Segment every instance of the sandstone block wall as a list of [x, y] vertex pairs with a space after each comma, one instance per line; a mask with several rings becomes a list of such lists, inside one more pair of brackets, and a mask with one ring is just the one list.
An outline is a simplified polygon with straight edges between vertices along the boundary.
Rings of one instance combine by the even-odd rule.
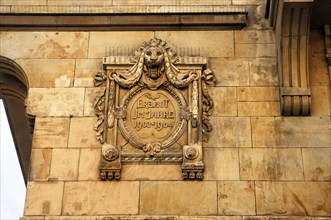
[[[0, 54], [16, 61], [26, 72], [30, 83], [27, 111], [37, 116], [33, 141], [32, 158], [24, 215], [24, 220], [107, 219], [267, 219], [272, 215], [284, 219], [320, 218], [324, 219], [331, 215], [331, 192], [330, 85], [322, 31], [316, 30], [310, 32], [310, 43], [311, 117], [284, 117], [280, 115], [280, 103], [277, 68], [275, 32], [267, 28], [267, 22], [261, 16], [264, 1], [229, 1], [223, 4], [247, 4], [250, 9], [248, 27], [239, 31], [177, 31], [118, 32], [1, 32]], [[211, 121], [214, 127], [209, 142], [204, 146], [205, 176], [203, 181], [182, 181], [180, 165], [123, 165], [122, 181], [102, 182], [99, 178], [99, 166], [101, 154], [101, 144], [96, 140], [93, 128], [97, 118], [94, 114], [93, 99], [103, 91], [93, 87], [93, 75], [102, 69], [102, 58], [107, 53], [105, 48], [126, 48], [130, 51], [139, 47], [141, 43], [155, 37], [160, 38], [174, 45], [185, 48], [198, 47], [202, 56], [208, 57], [208, 67], [215, 73], [217, 85], [209, 89], [215, 105]], [[65, 5], [67, 1], [40, 0], [36, 1], [24, 1], [26, 5]], [[3, 0], [0, 9], [14, 10], [18, 1]], [[200, 4], [201, 1], [173, 0], [171, 4]], [[135, 4], [146, 4], [146, 1], [131, 1]], [[122, 1], [112, 0], [113, 5], [122, 4]], [[214, 4], [216, 1], [203, 1], [204, 4]], [[86, 5], [90, 1], [76, 1]]]

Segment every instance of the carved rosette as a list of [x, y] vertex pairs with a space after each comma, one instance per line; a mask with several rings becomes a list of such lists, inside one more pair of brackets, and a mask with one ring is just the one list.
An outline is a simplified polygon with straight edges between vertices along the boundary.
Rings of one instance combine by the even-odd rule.
[[108, 57], [103, 58], [104, 71], [97, 73], [94, 80], [95, 86], [103, 88], [102, 95], [95, 99], [94, 106], [98, 120], [94, 128], [98, 140], [103, 144], [100, 171], [101, 180], [119, 180], [122, 163], [146, 162], [167, 163], [182, 163], [183, 179], [194, 180], [202, 180], [204, 167], [203, 160], [202, 143], [208, 141], [209, 133], [213, 128], [209, 120], [213, 106], [212, 100], [208, 92], [208, 87], [216, 84], [213, 72], [206, 68], [206, 58], [178, 57], [173, 47], [164, 41], [155, 38], [142, 44], [134, 53], [130, 59], [131, 63], [126, 58]]

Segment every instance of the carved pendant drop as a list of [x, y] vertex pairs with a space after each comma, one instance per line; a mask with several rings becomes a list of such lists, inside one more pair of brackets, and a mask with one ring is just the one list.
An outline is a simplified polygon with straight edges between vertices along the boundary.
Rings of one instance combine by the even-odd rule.
[[181, 164], [183, 179], [194, 180], [202, 180], [204, 168], [202, 144], [207, 141], [212, 127], [209, 121], [210, 111], [213, 107], [213, 103], [207, 91], [207, 86], [214, 85], [215, 81], [213, 73], [206, 66], [206, 59], [202, 57], [178, 57], [173, 47], [164, 41], [155, 38], [143, 43], [136, 51], [131, 58], [110, 56], [103, 58], [104, 72], [97, 73], [94, 80], [96, 86], [104, 88], [103, 94], [95, 99], [94, 106], [98, 120], [94, 128], [98, 140], [103, 144], [100, 171], [101, 180], [120, 180], [122, 164], [137, 163], [156, 163]]

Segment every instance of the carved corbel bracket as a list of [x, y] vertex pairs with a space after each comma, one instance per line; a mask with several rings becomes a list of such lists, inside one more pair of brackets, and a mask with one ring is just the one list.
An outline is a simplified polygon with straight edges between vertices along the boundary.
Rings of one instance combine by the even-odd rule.
[[295, 116], [302, 116], [310, 114], [310, 88], [309, 79], [308, 56], [309, 30], [311, 13], [313, 0], [304, 0], [298, 1], [282, 0], [272, 4], [272, 7], [278, 7], [270, 10], [274, 12], [271, 18], [274, 22], [276, 30], [279, 78], [280, 82], [281, 107], [282, 115]]

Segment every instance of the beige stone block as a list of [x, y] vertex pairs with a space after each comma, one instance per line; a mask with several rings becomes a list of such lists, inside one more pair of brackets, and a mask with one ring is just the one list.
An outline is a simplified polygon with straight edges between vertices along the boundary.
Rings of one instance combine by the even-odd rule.
[[111, 1], [107, 0], [74, 0], [76, 1], [68, 0], [47, 0], [47, 5], [51, 6], [68, 5], [70, 6], [75, 5], [79, 6], [92, 5], [105, 5], [103, 6], [111, 5]]
[[77, 59], [76, 62], [75, 75], [75, 79], [74, 86], [77, 87], [94, 87], [94, 83], [93, 81], [95, 76], [97, 72], [102, 71], [102, 59]]
[[238, 101], [249, 102], [258, 102], [275, 101], [279, 101], [279, 88], [277, 87], [237, 87], [237, 91]]
[[69, 58], [86, 58], [88, 49], [88, 40], [89, 32], [0, 32], [1, 41], [0, 50], [3, 56], [11, 58], [31, 58], [35, 59], [56, 58], [64, 59]]
[[206, 145], [210, 147], [251, 147], [251, 134], [250, 117], [211, 117], [210, 121], [213, 126], [213, 130], [211, 131], [209, 140]]
[[140, 214], [147, 215], [152, 215], [156, 214], [161, 215], [216, 215], [217, 211], [217, 187], [216, 182], [207, 181], [201, 182], [190, 182], [168, 181], [161, 181], [155, 182], [145, 181], [141, 182], [140, 203]]
[[100, 220], [178, 220], [179, 218], [179, 217], [171, 215], [115, 215], [117, 216], [111, 215], [113, 216], [100, 216]]
[[331, 149], [329, 148], [304, 148], [306, 149], [302, 149], [303, 161], [305, 178], [306, 180], [319, 181], [330, 181], [331, 179]]
[[68, 118], [64, 118], [54, 117], [50, 118], [50, 117], [47, 118], [37, 117], [35, 123], [33, 139], [33, 148], [63, 148], [67, 147], [68, 135], [69, 131], [70, 119]]
[[239, 149], [240, 161], [240, 180], [304, 180], [303, 167], [302, 163], [301, 148], [283, 149], [261, 148], [247, 148], [245, 149]]
[[325, 46], [324, 35], [323, 31], [318, 29], [314, 29], [309, 32], [309, 50], [310, 54], [314, 55], [321, 54], [325, 54]]
[[50, 149], [32, 149], [31, 160], [30, 174], [29, 175], [30, 180], [46, 180], [49, 178], [51, 161], [52, 155], [52, 150]]
[[99, 174], [99, 169], [101, 158], [101, 149], [81, 149], [79, 161], [79, 167], [78, 180], [98, 180], [100, 179]]
[[331, 147], [330, 132], [330, 118], [326, 117], [282, 117], [284, 118], [276, 117], [261, 117], [257, 118], [251, 118], [252, 128], [252, 137], [253, 147], [314, 147]]
[[43, 220], [46, 218], [43, 216], [23, 216], [25, 217], [21, 217], [20, 220]]
[[81, 117], [77, 118], [71, 118], [71, 119], [68, 148], [86, 148], [101, 147], [101, 143], [96, 139], [96, 133], [93, 129], [95, 124], [97, 121], [97, 117]]
[[276, 49], [275, 44], [266, 43], [264, 44], [236, 44], [235, 47], [235, 57], [243, 58], [248, 57], [276, 57]]
[[216, 86], [248, 86], [249, 84], [249, 68], [248, 63], [249, 65], [248, 59], [244, 58], [236, 58], [238, 59], [230, 58], [212, 58], [208, 59], [209, 64], [208, 68], [212, 70], [215, 76], [216, 80]]
[[[29, 80], [29, 85], [31, 88], [36, 87], [68, 87], [73, 85], [74, 70], [75, 66], [75, 61], [72, 59], [20, 59], [16, 61], [23, 69], [27, 76]], [[64, 84], [59, 84], [63, 79], [67, 79]]]
[[280, 103], [278, 102], [238, 102], [238, 115], [241, 116], [279, 116], [280, 114]]
[[247, 43], [258, 44], [271, 43], [275, 43], [275, 31], [271, 30], [242, 30], [238, 31], [235, 31], [235, 43], [238, 44]]
[[242, 217], [240, 216], [179, 216], [179, 220], [242, 220]]
[[144, 0], [125, 0], [127, 1], [119, 0], [113, 0], [113, 5], [117, 6], [118, 5], [132, 6], [147, 5], [178, 5], [180, 0], [160, 0], [156, 1]]
[[100, 58], [104, 57], [107, 53], [114, 55], [124, 55], [128, 56], [130, 55], [141, 46], [142, 43], [154, 37], [154, 32], [91, 32], [90, 35], [89, 53], [88, 56], [90, 58]]
[[252, 5], [262, 5], [266, 3], [264, 0], [232, 0], [232, 4], [235, 5], [245, 5], [243, 4], [247, 5], [245, 4]]
[[180, 5], [190, 5], [188, 6], [195, 5], [199, 5], [197, 6], [206, 5], [214, 5], [212, 6], [219, 5], [231, 5], [231, 0], [180, 0]]
[[53, 180], [77, 180], [78, 178], [78, 166], [80, 151], [79, 149], [53, 149], [52, 154], [51, 170], [50, 175], [50, 179]]
[[218, 215], [256, 215], [255, 208], [255, 187], [253, 181], [222, 181], [218, 183]]
[[204, 148], [204, 159], [205, 167], [204, 180], [239, 180], [239, 167], [238, 148]]
[[236, 88], [234, 87], [212, 87], [208, 90], [211, 92], [209, 92], [213, 100], [214, 105], [213, 110], [213, 116], [236, 116], [237, 114], [237, 103]]
[[24, 214], [25, 216], [34, 215], [60, 215], [61, 211], [63, 191], [63, 186], [64, 186], [63, 182], [28, 182], [26, 199], [25, 203]]
[[330, 195], [331, 185], [327, 182], [256, 182], [256, 206], [258, 215], [289, 215], [302, 216], [300, 215], [309, 216], [329, 216], [331, 213], [331, 193]]
[[11, 7], [9, 6], [2, 6], [1, 4], [0, 9], [0, 13], [10, 13], [11, 11]]
[[62, 215], [97, 215], [104, 214], [102, 215], [113, 214], [115, 215], [120, 214], [138, 214], [139, 190], [139, 182], [131, 181], [108, 182], [94, 181], [85, 181], [81, 182], [65, 182]]
[[126, 165], [122, 166], [122, 170], [121, 177], [122, 180], [182, 180], [182, 173], [181, 166], [179, 165], [160, 165], [162, 164], [154, 165], [144, 165], [138, 164], [140, 165]]
[[[45, 216], [45, 220], [100, 220], [100, 217], [98, 216]], [[111, 220], [113, 220], [112, 218]]]
[[255, 59], [251, 59], [249, 62], [250, 78], [249, 76], [250, 85], [253, 86], [278, 86], [278, 77], [277, 66], [277, 62], [276, 58], [259, 58]]
[[30, 88], [28, 97], [27, 102], [27, 112], [30, 114], [40, 116], [83, 116], [83, 110], [85, 89], [81, 88]]
[[330, 87], [326, 86], [312, 86], [311, 89], [311, 115], [314, 116], [330, 116], [330, 106], [331, 108], [330, 101]]
[[162, 32], [158, 30], [155, 34], [157, 38], [164, 40], [176, 47], [179, 54], [187, 56], [192, 56], [191, 50], [195, 51], [196, 49], [200, 50], [200, 56], [211, 57], [234, 57], [234, 47], [233, 38], [234, 36], [233, 31], [179, 31], [166, 31]]
[[96, 116], [94, 106], [94, 102], [96, 98], [102, 96], [104, 92], [105, 87], [97, 87], [93, 88], [86, 88], [85, 94], [84, 107], [84, 116]]
[[310, 54], [309, 57], [309, 73], [310, 85], [313, 86], [319, 86], [324, 85], [326, 86], [330, 85], [330, 81], [328, 67], [325, 56], [325, 54]]
[[46, 5], [47, 0], [19, 0], [21, 1], [13, 0], [1, 0], [1, 6], [6, 5], [12, 6], [13, 5]]

